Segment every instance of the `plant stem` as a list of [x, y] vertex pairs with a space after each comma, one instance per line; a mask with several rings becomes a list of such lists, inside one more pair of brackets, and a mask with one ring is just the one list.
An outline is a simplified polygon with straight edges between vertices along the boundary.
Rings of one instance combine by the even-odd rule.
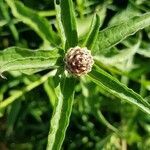
[[45, 75], [38, 80], [34, 82], [27, 86], [23, 89], [20, 91], [14, 93], [16, 94], [14, 94], [1, 102], [0, 105], [0, 109], [2, 109], [6, 107], [12, 103], [17, 99], [26, 93], [30, 91], [46, 81], [50, 76], [54, 76], [56, 72], [56, 70], [54, 70], [50, 72]]

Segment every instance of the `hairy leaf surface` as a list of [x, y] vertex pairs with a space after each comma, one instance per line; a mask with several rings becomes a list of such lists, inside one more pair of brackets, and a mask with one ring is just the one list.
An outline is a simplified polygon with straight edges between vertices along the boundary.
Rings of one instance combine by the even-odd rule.
[[76, 25], [75, 14], [72, 0], [62, 0], [60, 1], [61, 11], [61, 18], [65, 33], [68, 46], [68, 47], [72, 47], [77, 45], [78, 41], [77, 29]]
[[142, 29], [150, 25], [150, 13], [147, 13], [140, 16], [132, 17], [134, 18], [127, 20], [129, 21], [123, 22], [121, 23], [107, 28], [99, 32], [96, 42], [94, 50], [96, 54], [100, 53], [101, 50], [110, 48], [117, 44], [124, 39], [129, 36], [137, 32], [137, 31]]
[[29, 71], [30, 73], [30, 69], [34, 69], [34, 71], [37, 70], [42, 69], [55, 68], [56, 66], [57, 60], [60, 56], [58, 51], [57, 49], [51, 50], [33, 50], [25, 49], [17, 47], [11, 47], [1, 51], [0, 52], [0, 73], [2, 73], [6, 71], [17, 71], [15, 70], [22, 71]]
[[56, 91], [58, 99], [57, 99], [53, 114], [51, 121], [50, 132], [48, 137], [48, 141], [47, 150], [60, 150], [63, 142], [64, 140], [65, 135], [66, 131], [67, 128], [69, 123], [70, 117], [72, 111], [72, 107], [74, 98], [74, 94], [75, 82], [76, 82], [74, 78], [67, 78], [65, 77], [61, 79], [61, 83], [60, 84], [56, 89]]
[[120, 82], [115, 78], [103, 70], [99, 68], [96, 66], [88, 75], [88, 77], [103, 89], [117, 97], [126, 101], [130, 103], [135, 105], [140, 108], [140, 109], [148, 114], [150, 114], [150, 104], [143, 99], [140, 95], [136, 93], [131, 89], [130, 89], [126, 86]]

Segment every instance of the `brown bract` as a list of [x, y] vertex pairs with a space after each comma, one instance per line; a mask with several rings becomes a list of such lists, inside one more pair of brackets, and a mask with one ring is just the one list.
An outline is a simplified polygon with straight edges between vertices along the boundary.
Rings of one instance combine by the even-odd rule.
[[65, 56], [65, 58], [66, 70], [70, 73], [76, 76], [79, 76], [84, 75], [91, 71], [92, 67], [94, 63], [93, 56], [92, 58], [91, 51], [89, 50], [85, 47], [82, 48], [78, 46], [77, 46], [73, 48], [71, 48], [69, 49]]

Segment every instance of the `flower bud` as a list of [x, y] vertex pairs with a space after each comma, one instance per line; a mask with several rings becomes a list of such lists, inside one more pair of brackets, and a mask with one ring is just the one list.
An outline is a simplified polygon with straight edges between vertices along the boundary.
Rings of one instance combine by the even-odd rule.
[[71, 48], [69, 49], [65, 56], [65, 62], [67, 71], [72, 74], [76, 76], [79, 76], [84, 75], [91, 71], [92, 67], [94, 63], [94, 61], [90, 51], [85, 47], [81, 48], [77, 46], [73, 48]]

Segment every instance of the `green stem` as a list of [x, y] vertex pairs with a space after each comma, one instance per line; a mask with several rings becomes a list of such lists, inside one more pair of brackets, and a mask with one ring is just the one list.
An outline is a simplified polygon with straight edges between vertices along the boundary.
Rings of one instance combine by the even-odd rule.
[[103, 115], [100, 110], [96, 109], [98, 110], [93, 111], [96, 113], [94, 113], [99, 121], [105, 125], [111, 130], [115, 132], [120, 135], [119, 130], [108, 122]]
[[12, 21], [11, 17], [9, 15], [8, 10], [5, 3], [2, 1], [0, 1], [0, 8], [2, 12], [2, 14], [5, 19], [6, 20], [11, 31], [13, 36], [14, 36], [14, 38], [17, 42], [19, 39], [19, 35], [17, 30], [15, 26]]
[[50, 10], [46, 11], [38, 11], [38, 14], [41, 16], [46, 17], [55, 16], [56, 14], [55, 10]]
[[6, 107], [12, 103], [17, 99], [26, 93], [30, 91], [46, 81], [50, 76], [54, 76], [56, 72], [56, 70], [54, 70], [50, 72], [42, 77], [38, 80], [32, 83], [23, 89], [22, 90], [22, 91], [15, 92], [15, 94], [2, 101], [0, 104], [0, 109], [2, 109]]

